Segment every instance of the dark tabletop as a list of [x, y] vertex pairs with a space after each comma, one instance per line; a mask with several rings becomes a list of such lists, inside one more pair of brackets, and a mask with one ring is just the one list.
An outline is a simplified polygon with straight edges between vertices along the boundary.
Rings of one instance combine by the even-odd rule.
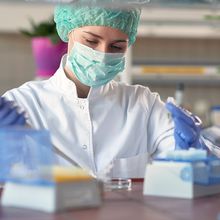
[[64, 212], [52, 214], [36, 211], [24, 209], [14, 208], [0, 207], [0, 219], [6, 220], [67, 220], [69, 219], [74, 220], [124, 220], [175, 220], [191, 219], [200, 220], [216, 220], [218, 215], [220, 212], [220, 194], [213, 196], [204, 197], [191, 200], [189, 199], [181, 199], [147, 196], [143, 196], [142, 191], [143, 187], [143, 183], [133, 183], [132, 190], [130, 191], [113, 191], [104, 193], [103, 205], [98, 208], [72, 210]]

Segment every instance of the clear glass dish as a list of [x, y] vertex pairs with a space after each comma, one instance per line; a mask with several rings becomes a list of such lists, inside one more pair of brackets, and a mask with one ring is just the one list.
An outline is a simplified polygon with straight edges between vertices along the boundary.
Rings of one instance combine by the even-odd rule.
[[119, 190], [125, 190], [130, 191], [132, 188], [132, 180], [128, 178], [113, 178], [115, 179], [110, 179], [105, 182], [104, 184], [104, 188], [106, 191]]

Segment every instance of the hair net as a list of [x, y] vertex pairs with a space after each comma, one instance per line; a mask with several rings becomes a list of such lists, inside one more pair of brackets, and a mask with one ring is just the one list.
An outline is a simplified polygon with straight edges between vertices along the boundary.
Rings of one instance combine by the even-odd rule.
[[76, 4], [71, 4], [67, 5], [63, 4], [64, 5], [59, 5], [55, 8], [54, 17], [56, 24], [57, 31], [60, 37], [64, 42], [68, 42], [68, 34], [74, 29], [79, 27], [88, 26], [106, 26], [118, 29], [127, 34], [129, 39], [129, 44], [133, 44], [135, 42], [140, 15], [140, 9], [135, 8], [123, 9], [118, 9], [108, 8], [93, 6], [80, 6]]

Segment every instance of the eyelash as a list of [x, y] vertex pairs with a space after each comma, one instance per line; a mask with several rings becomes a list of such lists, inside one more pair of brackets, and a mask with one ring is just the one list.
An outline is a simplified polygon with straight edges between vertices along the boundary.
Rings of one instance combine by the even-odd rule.
[[87, 42], [91, 44], [97, 44], [99, 42], [93, 41], [86, 39], [86, 43]]
[[114, 49], [121, 50], [122, 50], [122, 48], [117, 46], [112, 45], [111, 47]]
[[[97, 44], [99, 42], [95, 41], [86, 39], [86, 42], [93, 45]], [[111, 48], [114, 49], [118, 50], [122, 50], [122, 48], [117, 46], [111, 45]]]

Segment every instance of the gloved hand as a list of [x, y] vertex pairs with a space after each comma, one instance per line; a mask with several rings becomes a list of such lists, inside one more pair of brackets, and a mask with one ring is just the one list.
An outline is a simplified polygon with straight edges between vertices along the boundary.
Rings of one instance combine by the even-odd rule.
[[171, 102], [166, 102], [166, 107], [171, 114], [173, 119], [175, 128], [174, 129], [174, 136], [176, 144], [175, 150], [176, 149], [187, 149], [191, 147], [198, 148], [200, 149], [204, 147], [203, 144], [202, 140], [200, 140], [200, 132], [202, 127], [202, 123], [200, 119], [187, 110], [178, 106]]
[[16, 125], [25, 125], [26, 120], [24, 116], [24, 113], [18, 113], [18, 111], [17, 107], [14, 106], [14, 102], [10, 101], [7, 101], [4, 97], [0, 97], [0, 128], [5, 126]]

